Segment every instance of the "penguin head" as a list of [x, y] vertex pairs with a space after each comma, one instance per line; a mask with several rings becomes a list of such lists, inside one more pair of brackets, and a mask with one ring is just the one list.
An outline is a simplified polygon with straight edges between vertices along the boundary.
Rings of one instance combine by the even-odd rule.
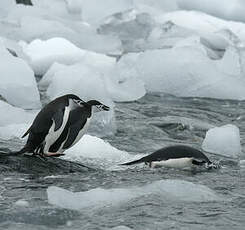
[[87, 101], [86, 104], [92, 107], [93, 106], [95, 106], [99, 111], [106, 110], [104, 111], [108, 111], [111, 109], [109, 107], [96, 100], [89, 100], [91, 101]]

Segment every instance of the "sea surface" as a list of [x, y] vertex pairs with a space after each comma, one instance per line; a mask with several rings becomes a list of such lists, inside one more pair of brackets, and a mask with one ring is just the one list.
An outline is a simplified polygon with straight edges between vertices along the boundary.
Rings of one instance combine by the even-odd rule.
[[[36, 229], [44, 230], [53, 229], [97, 229], [121, 229], [148, 230], [163, 229], [203, 229], [216, 230], [245, 229], [245, 169], [234, 160], [217, 155], [206, 153], [213, 160], [220, 161], [222, 165], [221, 170], [202, 170], [198, 171], [169, 169], [150, 169], [146, 166], [127, 167], [115, 170], [100, 167], [103, 163], [97, 161], [98, 169], [67, 173], [38, 173], [34, 171], [23, 173], [6, 169], [0, 176], [0, 229], [19, 229], [23, 230]], [[148, 154], [164, 146], [175, 144], [186, 144], [200, 149], [206, 132], [210, 127], [231, 124], [237, 125], [240, 130], [242, 148], [245, 144], [245, 101], [238, 101], [195, 98], [180, 98], [164, 94], [155, 93], [147, 95], [138, 101], [126, 103], [116, 103], [115, 111], [117, 128], [115, 135], [103, 138], [113, 146], [132, 154]], [[97, 193], [102, 196], [102, 203], [95, 202], [94, 206], [85, 206], [79, 209], [66, 208], [50, 203], [48, 199], [47, 190], [51, 185], [68, 190], [75, 193], [86, 192], [85, 200], [78, 200], [81, 204], [85, 202], [92, 204], [98, 197], [93, 197], [93, 189], [104, 189]], [[5, 142], [1, 141], [0, 147], [11, 148], [17, 148], [16, 140]], [[107, 202], [103, 203], [105, 191], [112, 191], [113, 199], [107, 198]], [[214, 199], [208, 199], [205, 189], [210, 189]], [[156, 189], [155, 184], [160, 182], [160, 186], [167, 186], [157, 191], [150, 191]], [[192, 189], [203, 185], [204, 191], [202, 196], [202, 189]], [[131, 193], [135, 194], [129, 199], [130, 195], [125, 198], [125, 194]], [[167, 182], [171, 182], [175, 185], [174, 190]], [[122, 202], [117, 202], [115, 195], [119, 197]], [[182, 187], [181, 181], [187, 182]], [[190, 191], [188, 185], [192, 185]], [[67, 199], [66, 195], [61, 199]], [[122, 192], [117, 194], [117, 190]]]

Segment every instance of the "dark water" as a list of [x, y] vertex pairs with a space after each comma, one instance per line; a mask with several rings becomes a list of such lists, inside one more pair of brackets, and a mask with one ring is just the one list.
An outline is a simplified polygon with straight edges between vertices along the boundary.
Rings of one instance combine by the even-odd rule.
[[[216, 171], [203, 171], [194, 173], [189, 171], [171, 170], [164, 169], [156, 170], [151, 170], [145, 167], [130, 168], [126, 170], [112, 171], [104, 170], [86, 171], [82, 173], [67, 173], [57, 177], [45, 177], [49, 175], [38, 175], [31, 172], [24, 174], [13, 171], [6, 171], [0, 175], [0, 229], [108, 229], [121, 225], [137, 230], [150, 229], [245, 229], [245, 169], [227, 159], [219, 156], [209, 155], [211, 159], [220, 159], [224, 167]], [[167, 95], [151, 94], [136, 102], [126, 103], [117, 103], [116, 108], [117, 133], [113, 136], [106, 138], [111, 144], [119, 149], [135, 154], [142, 153], [150, 153], [157, 149], [170, 144], [179, 143], [189, 144], [200, 149], [201, 144], [208, 128], [214, 126], [218, 126], [230, 123], [237, 125], [240, 129], [241, 142], [244, 147], [245, 133], [245, 102], [192, 98], [178, 98]], [[52, 185], [64, 188], [74, 192], [87, 191], [99, 187], [107, 189], [120, 188], [141, 187], [153, 182], [166, 179], [175, 180], [182, 180], [204, 185], [213, 190], [216, 195], [222, 199], [214, 201], [185, 201], [170, 199], [155, 193], [139, 196], [128, 201], [91, 210], [87, 209], [78, 211], [59, 208], [48, 203], [47, 194], [47, 188]], [[14, 203], [20, 199], [28, 201], [28, 207]], [[7, 142], [4, 146], [11, 147], [11, 142]]]

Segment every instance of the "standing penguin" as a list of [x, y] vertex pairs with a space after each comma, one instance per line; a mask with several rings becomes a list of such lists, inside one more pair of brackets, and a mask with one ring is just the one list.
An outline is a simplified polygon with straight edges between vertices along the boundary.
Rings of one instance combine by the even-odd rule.
[[69, 148], [78, 142], [85, 133], [88, 127], [92, 114], [92, 107], [94, 106], [101, 110], [109, 111], [109, 107], [103, 104], [96, 100], [92, 100], [85, 102], [75, 95], [71, 94], [68, 94], [55, 99], [48, 104], [38, 113], [31, 126], [27, 131], [22, 137], [22, 138], [29, 134], [25, 147], [15, 154], [31, 153], [36, 154], [43, 156], [61, 156], [65, 150]]
[[141, 158], [137, 160], [129, 162], [120, 165], [132, 165], [142, 163], [149, 164], [150, 168], [161, 167], [184, 168], [188, 167], [199, 166], [204, 166], [207, 168], [219, 168], [219, 165], [214, 163], [210, 161], [206, 155], [200, 151], [196, 149], [189, 146], [181, 145], [172, 145], [174, 146], [169, 146], [158, 150], [147, 156]]

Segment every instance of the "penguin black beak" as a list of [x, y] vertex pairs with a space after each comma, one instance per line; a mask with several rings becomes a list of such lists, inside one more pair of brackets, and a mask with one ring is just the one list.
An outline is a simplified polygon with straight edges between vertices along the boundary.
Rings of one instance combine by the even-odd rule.
[[111, 108], [103, 104], [99, 105], [96, 105], [96, 107], [99, 111], [103, 111], [103, 110], [107, 111], [111, 110], [109, 109]]
[[109, 111], [110, 109], [111, 108], [105, 105], [102, 105], [101, 108], [102, 110]]

